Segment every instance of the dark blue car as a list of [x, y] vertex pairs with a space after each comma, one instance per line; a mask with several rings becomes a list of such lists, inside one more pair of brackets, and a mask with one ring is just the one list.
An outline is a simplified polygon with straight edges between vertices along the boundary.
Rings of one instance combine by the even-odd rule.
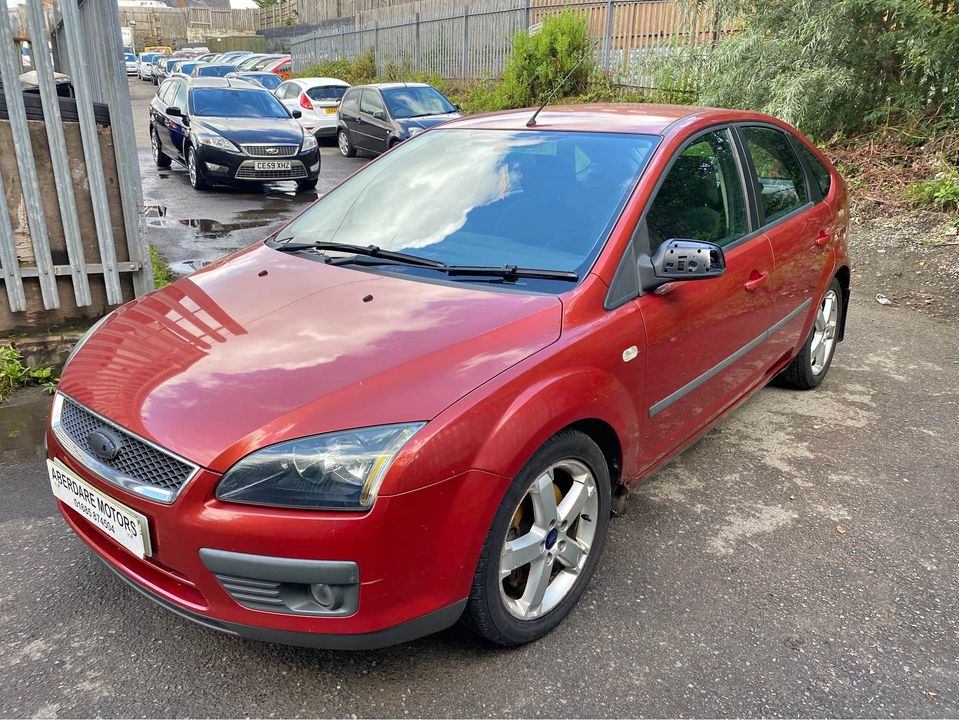
[[167, 167], [174, 159], [187, 167], [191, 184], [198, 191], [215, 184], [244, 184], [294, 180], [300, 190], [316, 188], [320, 168], [320, 158], [316, 140], [313, 135], [303, 130], [296, 118], [299, 111], [290, 112], [264, 87], [236, 78], [195, 78], [173, 77], [164, 82], [151, 102], [150, 115], [151, 146], [157, 167]]

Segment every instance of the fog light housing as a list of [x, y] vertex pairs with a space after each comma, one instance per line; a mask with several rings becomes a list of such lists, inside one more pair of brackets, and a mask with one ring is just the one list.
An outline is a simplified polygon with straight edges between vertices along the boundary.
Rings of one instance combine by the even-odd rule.
[[318, 162], [310, 166], [310, 173], [314, 173], [319, 171], [320, 165], [321, 164]]
[[337, 602], [336, 594], [333, 588], [327, 584], [320, 583], [310, 585], [309, 587], [312, 598], [317, 604], [326, 609], [333, 609]]
[[209, 162], [205, 162], [206, 168], [211, 172], [221, 174], [225, 174], [228, 170], [228, 166], [223, 165]]

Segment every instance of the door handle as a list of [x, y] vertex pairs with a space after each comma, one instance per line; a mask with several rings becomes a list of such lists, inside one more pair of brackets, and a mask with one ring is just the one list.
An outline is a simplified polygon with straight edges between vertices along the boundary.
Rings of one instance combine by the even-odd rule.
[[768, 276], [768, 271], [759, 272], [755, 270], [753, 270], [745, 284], [745, 289], [748, 291], [754, 291], [765, 281]]
[[818, 234], [815, 242], [816, 246], [821, 248], [828, 244], [831, 238], [831, 232], [825, 229], [821, 229]]

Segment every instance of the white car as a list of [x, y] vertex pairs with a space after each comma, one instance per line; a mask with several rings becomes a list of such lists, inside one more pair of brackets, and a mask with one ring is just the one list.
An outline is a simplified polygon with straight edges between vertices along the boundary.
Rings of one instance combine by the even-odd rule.
[[128, 76], [133, 75], [137, 75], [139, 71], [139, 68], [137, 60], [137, 56], [133, 53], [124, 53], [126, 72]]
[[299, 78], [287, 80], [274, 91], [275, 96], [290, 110], [299, 110], [302, 114], [299, 121], [302, 126], [317, 137], [335, 137], [337, 129], [337, 112], [340, 99], [350, 86], [347, 82], [335, 78], [318, 77], [314, 78]]

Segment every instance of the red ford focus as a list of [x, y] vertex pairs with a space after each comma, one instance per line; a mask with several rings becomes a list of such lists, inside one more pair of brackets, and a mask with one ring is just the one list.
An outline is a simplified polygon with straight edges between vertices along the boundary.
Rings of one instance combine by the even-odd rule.
[[528, 126], [529, 110], [466, 118], [423, 133], [366, 166], [269, 239], [113, 312], [86, 335], [68, 362], [53, 408], [48, 439], [50, 481], [66, 521], [119, 576], [155, 602], [208, 627], [263, 640], [337, 648], [374, 647], [408, 640], [462, 621], [493, 642], [510, 645], [537, 639], [559, 624], [582, 595], [603, 550], [613, 502], [773, 377], [802, 390], [821, 384], [843, 332], [851, 276], [845, 241], [848, 217], [845, 184], [819, 151], [781, 121], [751, 113], [676, 107], [622, 105], [548, 109]]

